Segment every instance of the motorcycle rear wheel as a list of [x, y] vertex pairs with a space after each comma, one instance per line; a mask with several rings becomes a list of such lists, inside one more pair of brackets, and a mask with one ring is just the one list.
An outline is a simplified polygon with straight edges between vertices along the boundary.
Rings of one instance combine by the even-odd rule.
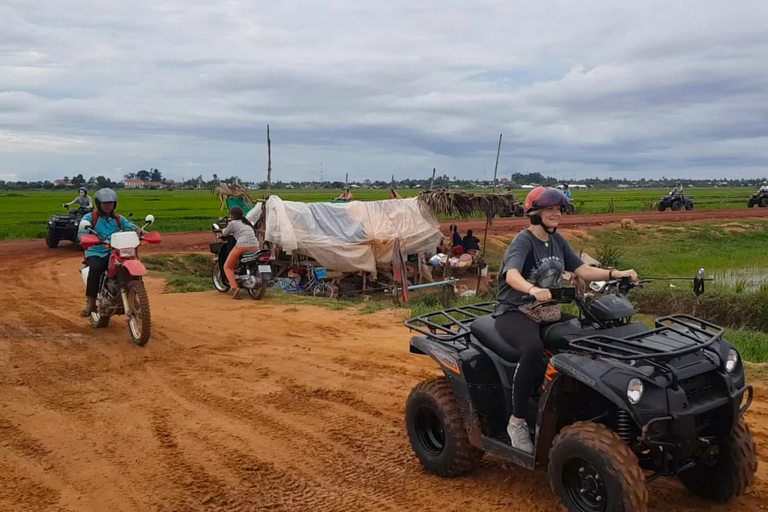
[[127, 285], [128, 301], [131, 308], [131, 314], [128, 319], [129, 329], [131, 337], [133, 343], [139, 346], [143, 346], [149, 341], [151, 332], [151, 316], [148, 297], [143, 281], [139, 280], [132, 280]]

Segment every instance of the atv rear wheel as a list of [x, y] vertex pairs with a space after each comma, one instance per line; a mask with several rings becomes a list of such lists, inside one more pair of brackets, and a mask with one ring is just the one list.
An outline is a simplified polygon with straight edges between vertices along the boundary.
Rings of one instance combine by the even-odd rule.
[[50, 248], [56, 248], [60, 240], [59, 236], [52, 229], [48, 229], [46, 233], [45, 242], [46, 240], [46, 245]]
[[143, 346], [149, 341], [151, 332], [151, 316], [148, 296], [142, 280], [132, 280], [127, 285], [128, 302], [131, 308], [131, 314], [128, 319], [129, 329], [133, 343], [139, 346]]
[[427, 471], [445, 477], [454, 477], [463, 475], [475, 469], [482, 459], [484, 452], [470, 444], [463, 418], [449, 383], [445, 377], [438, 377], [421, 382], [411, 392], [407, 400], [405, 417], [408, 436], [415, 454]]
[[578, 422], [563, 429], [554, 441], [550, 451], [548, 471], [552, 488], [567, 511], [590, 512], [646, 512], [648, 500], [645, 477], [635, 455], [618, 435], [603, 425], [589, 422]]
[[736, 496], [741, 495], [754, 481], [754, 475], [757, 469], [756, 448], [750, 431], [745, 421], [741, 419], [735, 426], [727, 440], [720, 445], [718, 453], [710, 464], [703, 462], [679, 475], [680, 480], [691, 491], [700, 496], [714, 501], [725, 502]]
[[222, 270], [219, 261], [215, 261], [213, 265], [212, 270], [212, 283], [215, 289], [221, 293], [225, 293], [229, 291], [231, 287], [224, 281]]
[[673, 201], [671, 205], [671, 210], [676, 211], [680, 211], [682, 208], [682, 203], [679, 201]]

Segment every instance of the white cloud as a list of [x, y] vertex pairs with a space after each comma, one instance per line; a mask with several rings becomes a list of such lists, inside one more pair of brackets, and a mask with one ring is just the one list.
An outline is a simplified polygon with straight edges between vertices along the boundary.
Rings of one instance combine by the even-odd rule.
[[528, 2], [487, 0], [469, 3], [453, 1], [329, 2], [292, 1], [269, 4], [230, 0], [103, 2], [97, 7], [84, 0], [40, 4], [11, 0], [0, 5], [0, 17], [7, 25], [0, 47], [0, 130], [1, 172], [16, 172], [21, 179], [119, 168], [127, 171], [153, 165], [171, 176], [192, 172], [262, 179], [266, 123], [271, 124], [276, 179], [316, 178], [321, 159], [328, 171], [363, 178], [428, 175], [433, 165], [452, 176], [476, 176], [493, 161], [498, 132], [504, 132], [501, 172], [538, 171], [574, 175], [765, 175], [768, 158], [764, 143], [768, 133], [768, 71], [763, 64], [768, 56], [768, 4], [754, 0], [728, 4], [717, 1], [644, 2], [624, 5], [602, 0]]

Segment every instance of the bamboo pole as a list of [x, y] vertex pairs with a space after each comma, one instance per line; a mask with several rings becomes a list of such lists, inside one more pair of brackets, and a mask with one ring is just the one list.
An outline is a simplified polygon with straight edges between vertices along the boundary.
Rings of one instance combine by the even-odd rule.
[[436, 168], [433, 167], [432, 177], [431, 179], [430, 186], [430, 190], [434, 189], [433, 188], [435, 177], [436, 172]]
[[[495, 193], [496, 187], [498, 167], [502, 137], [503, 134], [500, 134], [497, 152], [492, 189], [492, 193]], [[487, 238], [490, 225], [491, 218], [486, 214], [486, 223], [483, 242], [483, 254], [484, 259], [487, 253]], [[480, 287], [481, 281], [481, 270], [482, 269], [478, 268], [478, 274], [476, 290], [476, 295], [479, 294]], [[486, 263], [487, 266], [487, 260]]]
[[271, 170], [272, 172], [271, 165], [271, 145], [270, 132], [269, 125], [267, 125], [267, 133], [268, 153], [268, 157], [267, 180], [267, 184], [268, 198], [271, 194]]

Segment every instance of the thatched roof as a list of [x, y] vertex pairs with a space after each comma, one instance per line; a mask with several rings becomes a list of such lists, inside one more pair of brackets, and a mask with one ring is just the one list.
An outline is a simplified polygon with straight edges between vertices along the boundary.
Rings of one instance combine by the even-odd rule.
[[212, 189], [212, 195], [218, 196], [221, 203], [221, 210], [227, 210], [227, 199], [234, 197], [241, 197], [247, 205], [252, 206], [254, 203], [250, 197], [245, 187], [239, 183], [230, 184], [224, 183], [220, 183], [218, 186]]
[[476, 213], [482, 213], [491, 218], [500, 213], [509, 211], [514, 209], [517, 199], [513, 193], [507, 191], [498, 193], [474, 194], [462, 191], [452, 191], [441, 189], [439, 190], [426, 190], [421, 192], [418, 197], [419, 202], [428, 208], [436, 215], [440, 214], [452, 217], [469, 217]]
[[390, 187], [389, 192], [389, 199], [402, 199], [402, 197], [394, 188]]

